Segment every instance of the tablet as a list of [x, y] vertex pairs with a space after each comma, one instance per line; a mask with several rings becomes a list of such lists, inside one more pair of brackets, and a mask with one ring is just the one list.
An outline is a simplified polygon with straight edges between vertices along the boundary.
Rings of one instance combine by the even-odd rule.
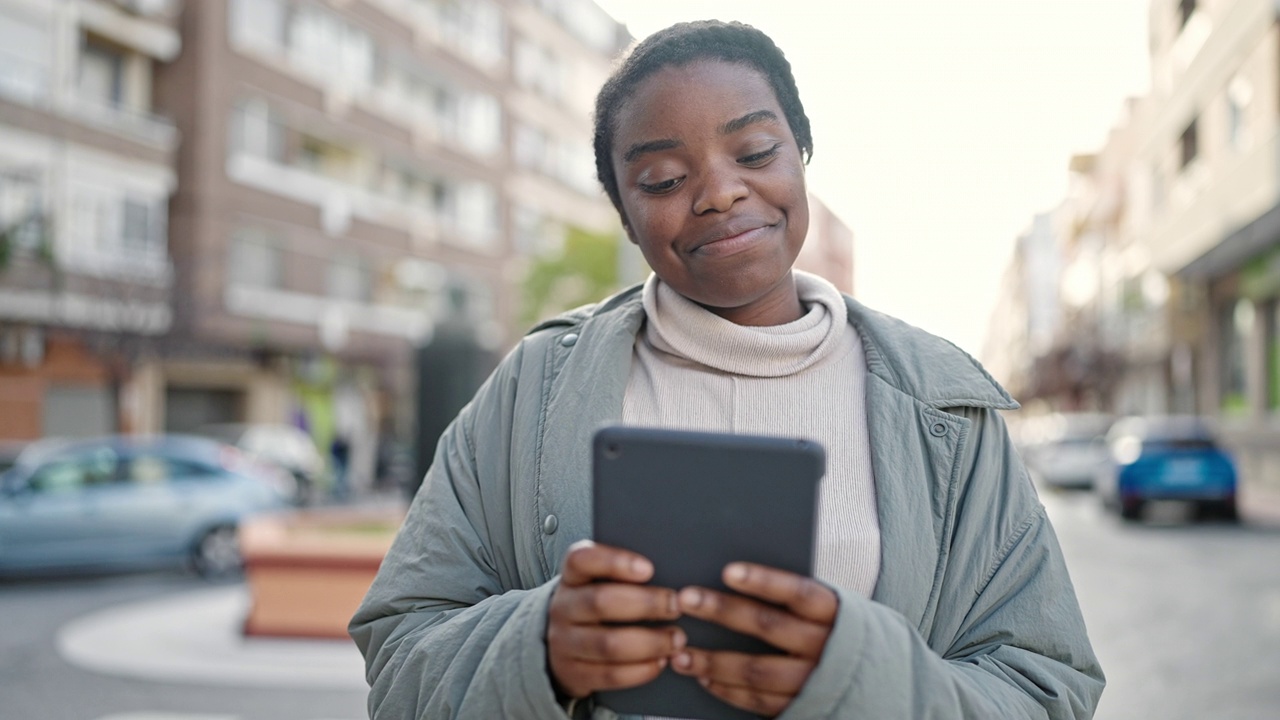
[[[655, 572], [651, 584], [675, 588], [696, 585], [727, 591], [721, 579], [722, 567], [733, 561], [748, 561], [811, 576], [819, 480], [825, 472], [825, 453], [816, 442], [786, 438], [617, 426], [599, 430], [593, 440], [593, 538], [597, 542], [636, 551], [653, 561]], [[666, 669], [655, 681], [635, 688], [597, 693], [597, 702], [619, 713], [705, 720], [735, 720], [757, 717], [719, 701], [692, 679]], [[679, 620], [691, 646], [756, 653], [780, 652], [767, 643], [687, 616]]]

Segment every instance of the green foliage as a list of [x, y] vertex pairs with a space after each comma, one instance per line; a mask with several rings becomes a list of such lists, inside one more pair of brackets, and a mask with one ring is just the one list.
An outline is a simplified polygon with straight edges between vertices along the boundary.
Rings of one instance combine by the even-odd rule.
[[570, 226], [567, 230], [562, 252], [557, 255], [533, 258], [524, 280], [522, 290], [523, 300], [520, 319], [522, 323], [529, 325], [565, 310], [587, 303], [596, 301], [616, 289], [618, 281], [619, 245], [621, 241], [617, 235], [592, 233], [584, 229]]

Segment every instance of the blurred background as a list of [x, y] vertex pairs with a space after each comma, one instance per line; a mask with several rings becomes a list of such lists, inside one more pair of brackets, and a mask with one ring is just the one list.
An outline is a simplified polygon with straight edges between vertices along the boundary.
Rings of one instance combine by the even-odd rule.
[[424, 472], [439, 434], [499, 359], [534, 322], [643, 279], [648, 271], [593, 177], [591, 103], [616, 58], [636, 39], [676, 21], [709, 17], [747, 21], [770, 33], [789, 56], [814, 127], [810, 234], [799, 263], [868, 304], [950, 339], [977, 357], [1024, 405], [1006, 417], [1059, 532], [1109, 684], [1100, 718], [1280, 718], [1280, 176], [1280, 6], [1271, 0], [908, 0], [874, 3], [581, 0], [0, 0], [0, 587], [0, 717], [98, 720], [347, 720], [364, 716], [362, 663], [342, 631]]

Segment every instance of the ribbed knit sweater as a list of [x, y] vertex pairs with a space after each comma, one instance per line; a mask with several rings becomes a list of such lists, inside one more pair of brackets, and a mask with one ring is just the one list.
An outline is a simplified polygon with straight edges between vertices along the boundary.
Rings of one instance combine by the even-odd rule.
[[880, 535], [865, 410], [866, 365], [859, 336], [848, 322], [846, 305], [838, 289], [819, 277], [795, 271], [795, 281], [805, 313], [800, 319], [778, 326], [741, 326], [722, 318], [684, 297], [651, 275], [642, 292], [647, 321], [635, 344], [632, 365], [623, 405], [623, 423], [634, 425], [804, 438], [822, 443], [827, 455], [827, 472], [820, 484], [815, 576], [822, 581], [871, 596], [880, 568]]

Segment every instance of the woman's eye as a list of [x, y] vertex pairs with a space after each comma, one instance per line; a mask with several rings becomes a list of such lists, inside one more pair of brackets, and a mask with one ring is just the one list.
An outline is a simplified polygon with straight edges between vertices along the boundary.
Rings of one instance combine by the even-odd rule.
[[658, 183], [652, 184], [638, 183], [639, 188], [646, 193], [655, 194], [660, 194], [668, 192], [675, 189], [680, 183], [683, 178], [673, 178]]
[[759, 166], [764, 164], [773, 158], [781, 146], [781, 142], [766, 150], [743, 157], [739, 159], [739, 163], [748, 166]]

